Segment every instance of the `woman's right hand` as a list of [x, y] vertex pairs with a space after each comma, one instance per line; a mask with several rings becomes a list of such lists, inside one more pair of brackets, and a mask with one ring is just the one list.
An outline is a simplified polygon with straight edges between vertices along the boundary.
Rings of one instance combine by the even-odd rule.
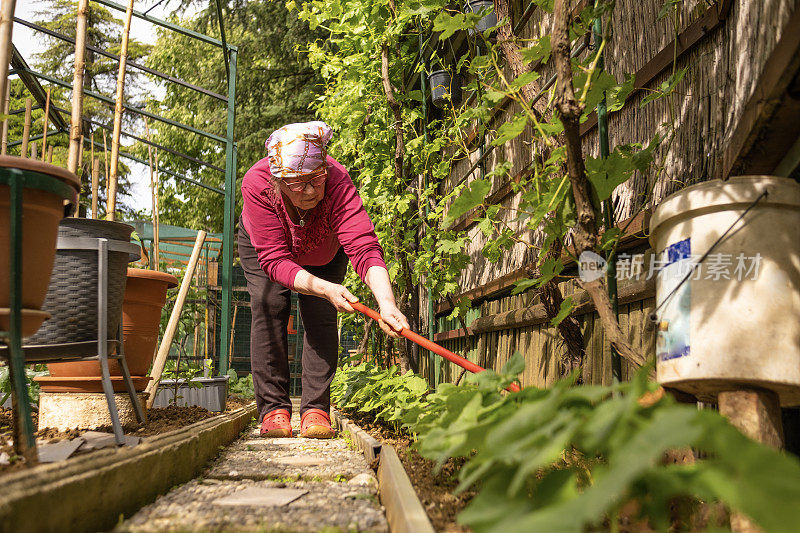
[[324, 290], [324, 296], [331, 302], [338, 312], [344, 312], [351, 313], [355, 312], [354, 308], [350, 305], [350, 302], [358, 302], [358, 298], [353, 295], [347, 288], [339, 284], [329, 283]]

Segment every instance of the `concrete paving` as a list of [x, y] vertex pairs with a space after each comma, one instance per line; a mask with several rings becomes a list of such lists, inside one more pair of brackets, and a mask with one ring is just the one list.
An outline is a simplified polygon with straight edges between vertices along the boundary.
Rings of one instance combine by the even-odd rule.
[[[389, 532], [384, 511], [378, 500], [377, 478], [360, 452], [352, 448], [341, 438], [326, 440], [300, 438], [296, 429], [294, 438], [260, 438], [257, 427], [252, 427], [237, 441], [223, 451], [201, 476], [172, 490], [117, 526], [116, 532], [181, 532], [185, 531], [266, 532], [349, 532], [354, 531]], [[299, 428], [299, 406], [294, 406], [293, 427]]]

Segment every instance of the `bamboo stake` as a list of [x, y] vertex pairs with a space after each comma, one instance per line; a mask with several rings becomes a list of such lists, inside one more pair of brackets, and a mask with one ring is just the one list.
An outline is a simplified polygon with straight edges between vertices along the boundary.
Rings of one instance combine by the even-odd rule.
[[92, 219], [98, 219], [98, 197], [99, 175], [99, 159], [93, 156], [92, 157], [91, 188], [91, 209]]
[[177, 329], [180, 317], [198, 260], [206, 235], [206, 231], [198, 231], [192, 254], [186, 269], [176, 301], [157, 354], [150, 374], [152, 378], [145, 391], [149, 395], [146, 404], [147, 409], [152, 408], [155, 398], [155, 391], [164, 369], [170, 347]]
[[21, 150], [21, 157], [26, 158], [28, 157], [28, 147], [29, 143], [31, 122], [32, 114], [32, 98], [26, 98], [25, 111], [25, 115], [23, 129], [23, 134]]
[[[0, 148], [0, 155], [6, 155], [8, 146], [8, 119], [4, 117], [2, 125], [2, 130]], [[5, 98], [3, 102], [3, 114], [7, 116], [9, 111], [10, 99], [10, 83], [6, 87]]]
[[107, 146], [107, 134], [105, 129], [103, 129], [103, 134], [104, 156], [104, 175], [107, 180], [109, 173], [109, 158]]
[[73, 85], [70, 130], [69, 149], [67, 168], [70, 172], [77, 173], [77, 169], [80, 164], [80, 155], [82, 144], [82, 120], [83, 88], [87, 26], [88, 0], [78, 0], [78, 6], [76, 28]]
[[79, 168], [82, 168], [82, 164], [84, 148], [83, 146], [84, 142], [84, 137], [82, 134], [80, 137], [80, 141], [78, 155]]
[[31, 159], [37, 159], [38, 157], [37, 148], [37, 144], [35, 141], [31, 143]]
[[231, 334], [229, 346], [229, 355], [228, 368], [231, 368], [233, 356], [234, 345], [235, 331], [237, 314], [239, 306], [234, 304], [234, 310], [231, 325]]
[[45, 161], [46, 151], [47, 132], [48, 128], [49, 111], [51, 94], [51, 90], [49, 87], [46, 92], [46, 102], [44, 116], [44, 122], [42, 144], [42, 161]]
[[155, 221], [153, 229], [154, 247], [154, 259], [156, 265], [160, 265], [160, 184], [158, 168], [159, 161], [158, 158], [158, 151], [156, 148], [154, 156], [155, 162], [154, 177], [155, 181], [154, 194], [154, 207]]
[[0, 94], [6, 94], [7, 86], [9, 84], [8, 77], [8, 70], [12, 46], [12, 38], [13, 22], [16, 0], [2, 0], [2, 7], [0, 13]]
[[54, 145], [49, 145], [47, 151], [47, 163], [52, 164], [53, 155], [54, 151]]
[[106, 220], [115, 220], [119, 151], [119, 143], [121, 132], [121, 127], [126, 66], [128, 53], [129, 37], [133, 8], [133, 0], [128, 0], [120, 53], [116, 92], [114, 123], [112, 138], [111, 169], [107, 187], [107, 209]]
[[[157, 192], [154, 179], [154, 173], [152, 147], [148, 143], [148, 161], [150, 173], [151, 198], [152, 202], [152, 220], [154, 240], [154, 246], [152, 266], [154, 270], [159, 270], [160, 266], [159, 262], [158, 241], [156, 237], [158, 221], [157, 204], [156, 195], [157, 197]], [[145, 118], [145, 129], [148, 142], [151, 142], [151, 137], [147, 118]]]

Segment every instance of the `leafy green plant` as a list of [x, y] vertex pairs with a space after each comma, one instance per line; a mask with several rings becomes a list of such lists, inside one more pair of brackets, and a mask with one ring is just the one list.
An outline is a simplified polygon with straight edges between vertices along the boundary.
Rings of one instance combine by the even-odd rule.
[[253, 380], [251, 372], [245, 376], [240, 378], [234, 369], [229, 369], [228, 374], [228, 393], [233, 394], [248, 398], [255, 398]]
[[[34, 368], [26, 367], [25, 372], [30, 405], [35, 409], [38, 405], [40, 389], [38, 382], [33, 379], [36, 377], [49, 375], [45, 365], [34, 365]], [[0, 369], [0, 405], [4, 404], [8, 399], [12, 392], [12, 385], [9, 373], [9, 366], [2, 366]]]
[[394, 365], [387, 369], [382, 369], [372, 362], [364, 362], [354, 367], [346, 366], [339, 369], [331, 386], [331, 398], [336, 405], [342, 409], [371, 414], [395, 427], [398, 431], [402, 426], [403, 415], [422, 402], [429, 389], [426, 381], [410, 372], [400, 375], [398, 367]]
[[[385, 420], [402, 419], [404, 426], [418, 437], [415, 446], [422, 455], [441, 464], [451, 457], [466, 460], [459, 474], [459, 491], [474, 486], [478, 493], [457, 519], [477, 532], [578, 531], [617, 528], [622, 521], [632, 526], [663, 531], [696, 523], [698, 510], [720, 509], [720, 505], [744, 513], [767, 531], [792, 531], [800, 516], [800, 461], [746, 438], [716, 412], [678, 404], [648, 379], [649, 367], [642, 368], [630, 382], [609, 386], [574, 386], [574, 379], [562, 379], [550, 389], [525, 388], [511, 395], [502, 392], [525, 366], [521, 354], [515, 354], [501, 372], [486, 371], [469, 376], [462, 385], [442, 384], [428, 395], [412, 374], [401, 375], [366, 363], [339, 371], [332, 393], [340, 407], [371, 413]], [[687, 464], [668, 464], [664, 455], [675, 449], [690, 449], [704, 458]], [[721, 511], [717, 520], [726, 521], [727, 514]]]

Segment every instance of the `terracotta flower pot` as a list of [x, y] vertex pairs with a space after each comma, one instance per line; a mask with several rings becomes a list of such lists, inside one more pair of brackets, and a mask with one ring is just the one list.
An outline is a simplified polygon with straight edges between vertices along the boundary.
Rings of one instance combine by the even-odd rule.
[[[178, 286], [178, 279], [166, 273], [143, 269], [129, 268], [127, 272], [127, 280], [123, 303], [123, 331], [126, 360], [137, 391], [144, 390], [150, 380], [146, 375], [153, 358], [158, 338], [161, 312], [166, 302], [167, 290]], [[100, 392], [99, 376], [101, 375], [99, 361], [48, 364], [51, 379], [40, 379], [44, 391], [51, 392]], [[110, 360], [109, 364], [111, 376], [121, 376], [121, 370], [116, 360]], [[124, 391], [124, 383], [119, 379], [114, 381], [114, 390]]]
[[158, 339], [161, 312], [166, 302], [166, 294], [168, 289], [177, 287], [178, 281], [176, 277], [162, 272], [142, 269], [129, 268], [127, 286], [123, 303], [123, 329], [126, 360], [131, 374], [135, 376], [142, 376], [146, 374], [153, 359]]
[[[22, 332], [23, 336], [29, 336], [36, 332], [48, 314], [40, 311], [46, 295], [55, 258], [58, 226], [64, 215], [63, 198], [56, 194], [37, 189], [25, 188], [23, 192], [22, 227]], [[7, 330], [10, 300], [10, 204], [10, 186], [0, 184], [0, 330]], [[81, 184], [76, 175], [62, 168], [39, 161], [12, 156], [0, 156], [0, 169], [16, 168], [28, 172], [34, 172], [54, 177], [74, 188], [76, 196]]]

